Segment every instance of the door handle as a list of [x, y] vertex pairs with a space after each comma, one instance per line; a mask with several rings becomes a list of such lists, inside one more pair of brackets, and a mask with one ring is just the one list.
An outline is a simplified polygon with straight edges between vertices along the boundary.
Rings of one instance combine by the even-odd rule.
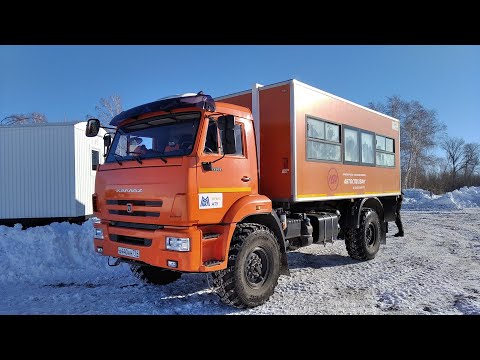
[[244, 178], [243, 176], [241, 180], [244, 182], [247, 182], [251, 180], [251, 178], [246, 176], [244, 176]]

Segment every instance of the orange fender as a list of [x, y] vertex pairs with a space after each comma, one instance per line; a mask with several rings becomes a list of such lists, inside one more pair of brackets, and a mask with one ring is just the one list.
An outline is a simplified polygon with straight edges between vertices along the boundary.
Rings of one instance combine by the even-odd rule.
[[241, 198], [234, 203], [227, 212], [223, 219], [223, 223], [235, 223], [239, 222], [246, 217], [250, 215], [260, 214], [265, 213], [270, 213], [272, 210], [272, 203], [270, 199], [266, 196], [256, 194], [258, 195], [249, 195]]

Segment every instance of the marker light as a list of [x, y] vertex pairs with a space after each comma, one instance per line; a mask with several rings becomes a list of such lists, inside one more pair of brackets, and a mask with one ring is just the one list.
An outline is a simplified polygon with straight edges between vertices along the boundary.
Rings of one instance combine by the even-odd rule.
[[167, 262], [167, 266], [174, 268], [178, 268], [178, 263], [177, 261], [169, 260]]

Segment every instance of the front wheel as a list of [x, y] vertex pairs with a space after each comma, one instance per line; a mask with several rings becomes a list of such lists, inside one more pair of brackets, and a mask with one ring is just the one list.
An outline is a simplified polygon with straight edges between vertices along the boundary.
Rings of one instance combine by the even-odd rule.
[[361, 223], [359, 229], [349, 228], [345, 231], [345, 242], [347, 251], [350, 257], [359, 260], [370, 260], [374, 258], [379, 250], [381, 234], [380, 220], [377, 213], [372, 209], [366, 208], [361, 211]]
[[227, 268], [213, 273], [213, 282], [217, 294], [223, 302], [238, 308], [250, 308], [258, 306], [266, 302], [273, 293], [279, 279], [281, 254], [279, 244], [274, 234], [265, 226], [252, 223], [238, 224], [231, 241]]

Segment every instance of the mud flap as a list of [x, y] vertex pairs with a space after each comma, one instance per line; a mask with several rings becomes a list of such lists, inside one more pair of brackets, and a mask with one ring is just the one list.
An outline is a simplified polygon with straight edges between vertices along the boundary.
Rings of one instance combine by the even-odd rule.
[[384, 221], [383, 220], [380, 232], [380, 244], [386, 244], [386, 234], [388, 231], [388, 222]]

